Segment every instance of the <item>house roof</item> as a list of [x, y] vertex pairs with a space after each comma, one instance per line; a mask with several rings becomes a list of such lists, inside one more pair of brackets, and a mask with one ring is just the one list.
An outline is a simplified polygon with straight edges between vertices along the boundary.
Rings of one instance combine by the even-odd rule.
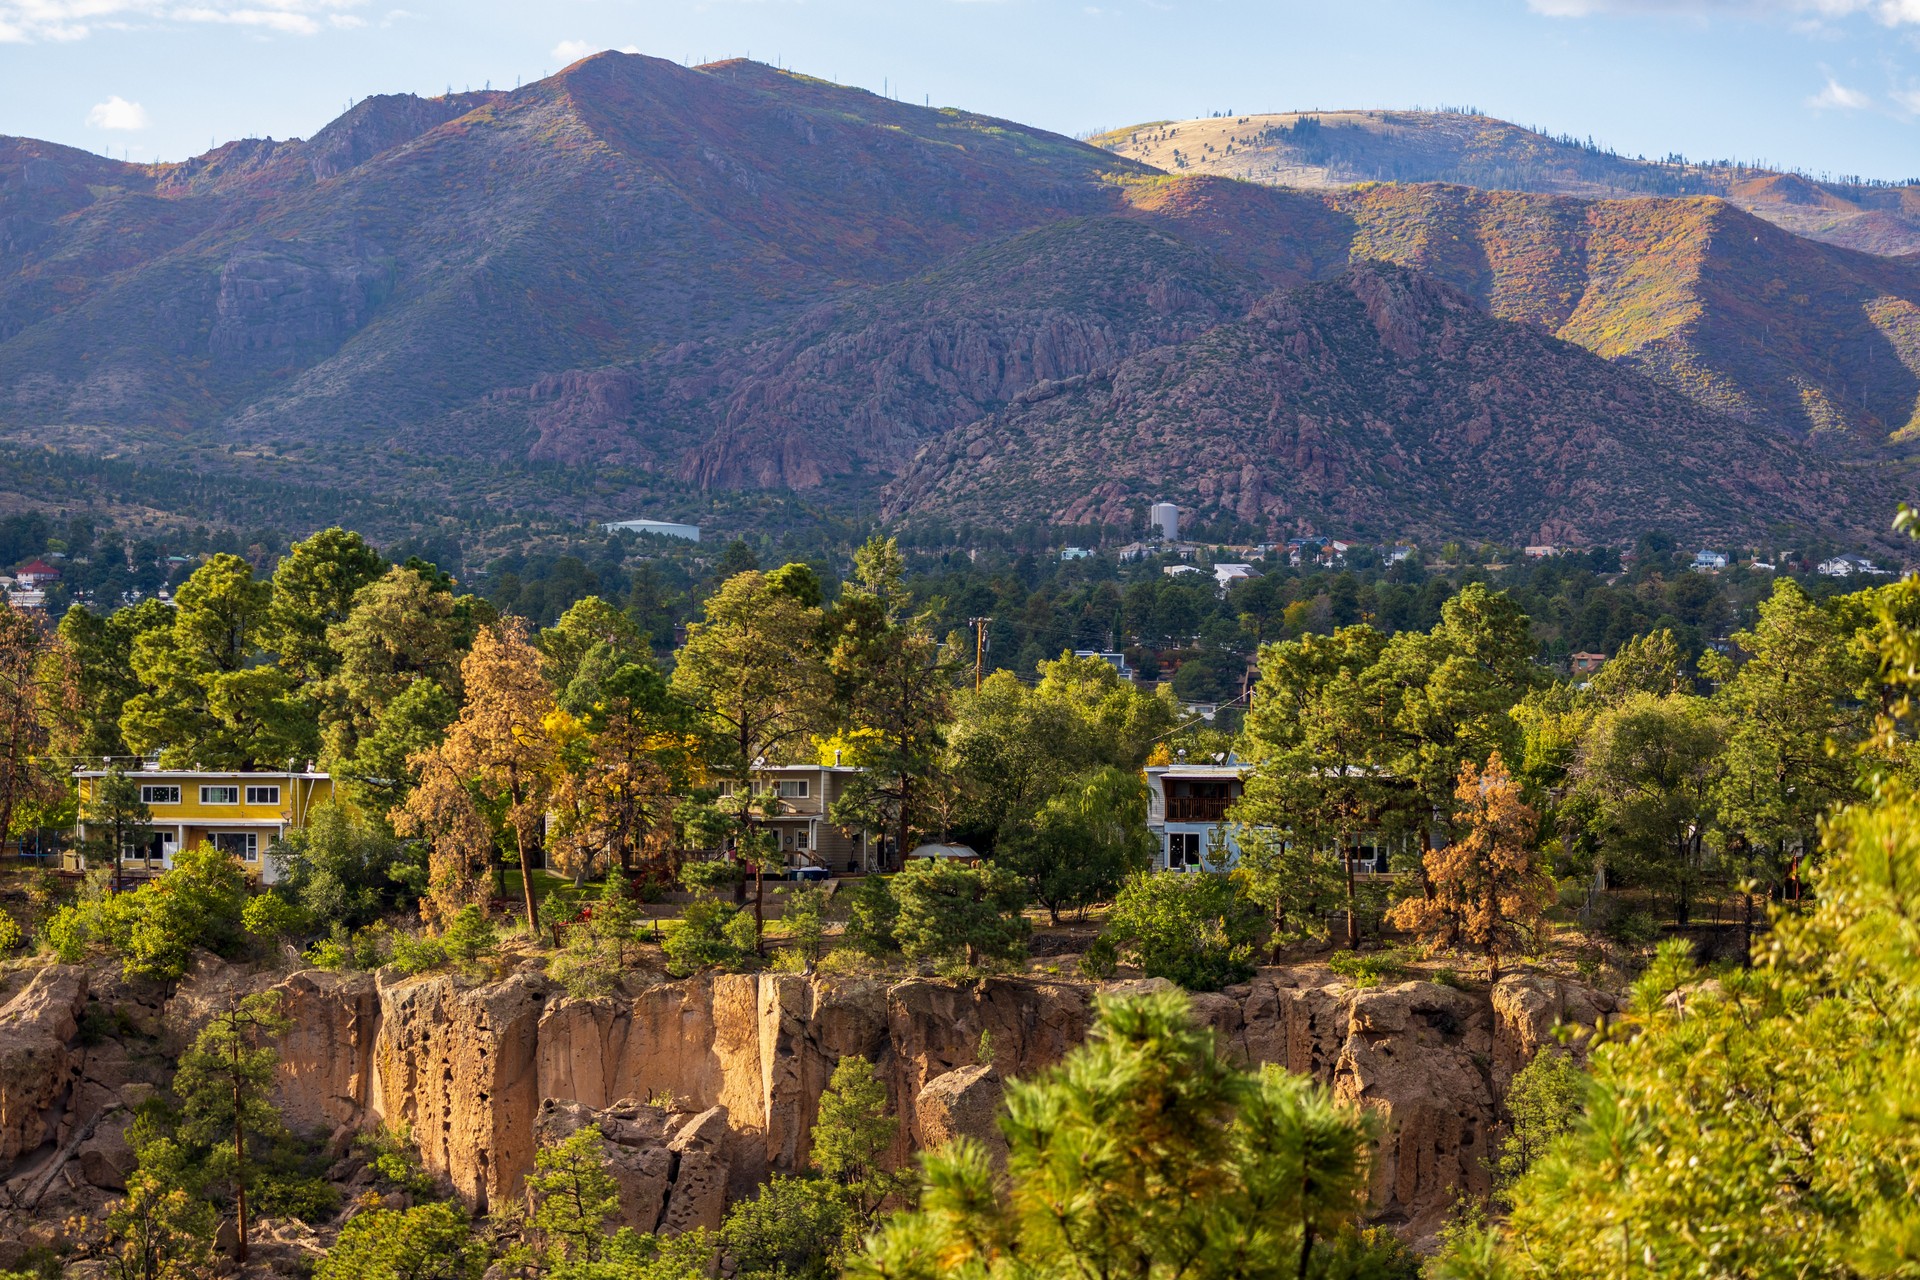
[[[306, 780], [330, 780], [329, 773], [279, 770], [236, 771], [139, 769], [124, 771], [126, 777], [139, 780], [160, 779], [170, 780], [195, 778], [284, 780], [290, 778]], [[72, 775], [77, 778], [95, 778], [107, 776], [108, 769], [77, 769]]]

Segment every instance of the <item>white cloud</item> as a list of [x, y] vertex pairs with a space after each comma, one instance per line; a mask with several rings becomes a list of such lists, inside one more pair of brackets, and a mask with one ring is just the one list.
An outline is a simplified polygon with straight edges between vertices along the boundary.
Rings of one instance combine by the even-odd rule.
[[1899, 109], [1910, 115], [1920, 115], [1920, 88], [1907, 88], [1890, 91], [1888, 96]]
[[117, 95], [113, 95], [103, 102], [96, 104], [89, 111], [86, 122], [91, 127], [103, 129], [132, 131], [146, 128], [149, 122], [144, 108], [138, 103], [128, 101]]
[[191, 4], [171, 0], [0, 0], [0, 42], [31, 42], [81, 39], [100, 29], [122, 29], [182, 24], [224, 24], [302, 36], [317, 34], [325, 26], [359, 26], [359, 20], [345, 11], [361, 7], [367, 0], [197, 0]]
[[1527, 0], [1530, 10], [1550, 17], [1580, 17], [1628, 14], [1656, 14], [1702, 16], [1721, 15], [1752, 18], [1801, 17], [1836, 19], [1864, 13], [1889, 26], [1920, 23], [1920, 0]]
[[1806, 100], [1808, 106], [1818, 109], [1860, 110], [1871, 106], [1871, 100], [1867, 94], [1843, 85], [1829, 75], [1826, 85], [1819, 93], [1812, 95]]

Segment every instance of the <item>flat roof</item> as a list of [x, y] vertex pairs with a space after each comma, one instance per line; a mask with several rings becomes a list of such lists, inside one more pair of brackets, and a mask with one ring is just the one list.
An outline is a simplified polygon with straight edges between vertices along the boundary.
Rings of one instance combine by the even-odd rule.
[[[306, 772], [290, 770], [217, 771], [211, 770], [180, 770], [143, 769], [122, 771], [124, 777], [142, 779], [158, 778], [173, 779], [199, 778], [330, 780], [330, 774], [323, 772]], [[102, 769], [78, 769], [72, 775], [78, 778], [107, 777], [111, 771]]]

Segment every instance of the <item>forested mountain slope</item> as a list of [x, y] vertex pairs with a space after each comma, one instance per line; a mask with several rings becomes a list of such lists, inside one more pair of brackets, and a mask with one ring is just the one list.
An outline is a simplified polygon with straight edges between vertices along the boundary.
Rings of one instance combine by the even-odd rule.
[[889, 492], [889, 513], [931, 512], [957, 520], [988, 521], [998, 512], [1071, 524], [1124, 522], [1130, 510], [1157, 497], [1277, 529], [1336, 528], [1379, 537], [1479, 528], [1510, 542], [1584, 543], [1622, 538], [1649, 526], [1696, 533], [1758, 528], [1758, 514], [1815, 527], [1840, 515], [1844, 484], [1781, 434], [1706, 411], [1653, 381], [1526, 326], [1485, 315], [1462, 294], [1415, 271], [1363, 264], [1337, 280], [1273, 294], [1237, 322], [1044, 389], [1022, 403], [931, 444]]
[[[1559, 401], [1536, 431], [1599, 432], [1591, 457], [1662, 441], [1673, 486], [1658, 503], [1606, 466], [1588, 472], [1592, 509], [1569, 517], [1488, 512], [1380, 481], [1369, 499], [1464, 536], [1505, 536], [1513, 527], [1630, 528], [1670, 510], [1679, 527], [1735, 531], [1814, 516], [1840, 530], [1879, 530], [1920, 400], [1920, 266], [1793, 237], [1717, 198], [1590, 200], [1426, 184], [1309, 192], [1154, 169], [1064, 137], [954, 110], [928, 110], [744, 61], [697, 67], [604, 53], [512, 93], [367, 99], [309, 141], [239, 141], [181, 165], [135, 166], [28, 140], [0, 141], [0, 433], [18, 442], [136, 456], [282, 485], [327, 485], [377, 496], [595, 517], [736, 489], [805, 493], [825, 511], [871, 511], [875, 491], [897, 480], [887, 510], [909, 521], [930, 489], [924, 461], [984, 447], [981, 433], [1076, 378], [1107, 379], [1157, 351], [1181, 354], [1217, 328], [1228, 343], [1260, 298], [1379, 261], [1441, 280], [1497, 320], [1473, 329], [1485, 366], [1545, 397], [1568, 385], [1569, 356], [1544, 331], [1627, 368], [1581, 365], [1594, 398]], [[1293, 456], [1265, 452], [1269, 421], [1324, 415], [1254, 366], [1226, 366], [1150, 411], [1194, 416], [1274, 494]], [[1224, 470], [1207, 486], [1169, 451], [1129, 459], [1129, 494], [1176, 488], [1204, 509], [1259, 511], [1279, 525], [1352, 516], [1360, 493], [1293, 512], [1246, 500]], [[1413, 435], [1472, 410], [1447, 385], [1382, 389], [1370, 411]], [[1052, 460], [1047, 512], [1122, 518], [1113, 475]], [[1441, 435], [1423, 453], [1457, 485], [1497, 494], [1517, 481]], [[1335, 362], [1363, 358], [1329, 336]]]

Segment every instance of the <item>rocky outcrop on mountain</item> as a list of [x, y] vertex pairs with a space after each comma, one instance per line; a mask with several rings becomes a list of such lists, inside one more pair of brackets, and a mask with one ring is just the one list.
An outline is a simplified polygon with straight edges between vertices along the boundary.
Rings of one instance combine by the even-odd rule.
[[915, 1100], [915, 1129], [911, 1135], [915, 1144], [924, 1149], [936, 1149], [964, 1136], [981, 1143], [995, 1160], [1004, 1163], [1008, 1150], [1007, 1140], [997, 1124], [1004, 1097], [1003, 1081], [991, 1063], [983, 1063], [954, 1069], [928, 1081]]
[[1823, 470], [1784, 432], [1705, 411], [1670, 390], [1528, 326], [1496, 319], [1430, 276], [1367, 263], [1334, 281], [1270, 295], [1239, 322], [1219, 326], [1197, 340], [1150, 351], [1040, 400], [1011, 406], [929, 444], [885, 495], [888, 516], [1005, 523], [1009, 519], [1132, 525], [1152, 500], [1229, 515], [1275, 532], [1335, 528], [1383, 537], [1478, 530], [1504, 541], [1615, 542], [1648, 525], [1703, 534], [1758, 533], [1769, 520], [1791, 519], [1817, 527], [1864, 481]]
[[0, 1162], [8, 1162], [37, 1149], [58, 1124], [58, 1107], [72, 1088], [80, 1066], [72, 1045], [87, 996], [87, 973], [81, 968], [54, 964], [38, 971], [29, 983], [0, 1009]]

